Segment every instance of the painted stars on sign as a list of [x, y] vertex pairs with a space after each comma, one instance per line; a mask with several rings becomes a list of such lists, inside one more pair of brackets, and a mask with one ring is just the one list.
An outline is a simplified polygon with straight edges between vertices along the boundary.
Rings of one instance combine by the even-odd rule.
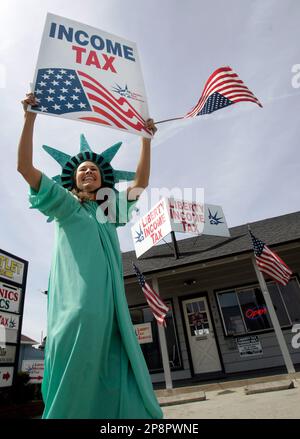
[[36, 85], [34, 92], [38, 102], [38, 106], [31, 108], [34, 110], [59, 115], [79, 111], [90, 111], [91, 108], [75, 70], [69, 69], [64, 69], [55, 68], [51, 69], [39, 69], [37, 78]]
[[38, 70], [34, 93], [37, 99], [38, 105], [30, 108], [33, 111], [59, 116], [63, 115], [78, 120], [100, 124], [128, 131], [136, 131], [143, 134], [152, 135], [150, 131], [145, 126], [145, 121], [135, 108], [133, 107], [125, 97], [115, 98], [113, 94], [102, 84], [92, 76], [82, 71], [73, 69], [57, 68], [44, 68]]

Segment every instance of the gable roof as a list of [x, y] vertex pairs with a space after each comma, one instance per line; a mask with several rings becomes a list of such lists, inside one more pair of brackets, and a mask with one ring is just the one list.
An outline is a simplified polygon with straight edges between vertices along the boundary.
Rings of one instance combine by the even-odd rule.
[[21, 344], [35, 345], [39, 343], [32, 339], [22, 334], [21, 337]]
[[[179, 259], [175, 259], [171, 244], [166, 244], [154, 246], [145, 254], [140, 259], [136, 259], [135, 251], [126, 252], [122, 254], [123, 261], [124, 277], [127, 278], [135, 275], [132, 266], [132, 262], [137, 262], [139, 269], [144, 273], [152, 273], [163, 270], [192, 264], [239, 254], [246, 252], [253, 251], [252, 246], [248, 232], [248, 225], [244, 224], [229, 229], [231, 237], [227, 238], [207, 235], [193, 237], [177, 241], [179, 252]], [[249, 223], [252, 233], [258, 238], [265, 242], [269, 246], [274, 246], [285, 243], [296, 241], [300, 241], [300, 211], [251, 223]]]

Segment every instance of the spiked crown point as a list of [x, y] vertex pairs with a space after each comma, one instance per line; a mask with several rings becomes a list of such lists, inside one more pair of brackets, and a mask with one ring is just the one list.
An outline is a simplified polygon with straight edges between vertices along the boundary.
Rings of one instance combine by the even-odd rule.
[[85, 152], [87, 151], [92, 152], [92, 151], [83, 133], [82, 135], [81, 133], [80, 138], [80, 152]]
[[43, 149], [50, 154], [63, 168], [69, 160], [70, 160], [71, 156], [54, 148], [50, 147], [46, 145], [43, 145]]

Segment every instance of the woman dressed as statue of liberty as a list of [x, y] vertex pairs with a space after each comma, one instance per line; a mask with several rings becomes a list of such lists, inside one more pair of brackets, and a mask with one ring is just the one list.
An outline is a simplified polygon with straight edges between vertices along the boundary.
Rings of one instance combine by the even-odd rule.
[[[45, 371], [42, 390], [45, 406], [43, 418], [76, 419], [123, 419], [127, 418], [160, 419], [163, 415], [154, 393], [149, 373], [132, 325], [125, 294], [120, 248], [116, 229], [128, 220], [129, 211], [136, 201], [131, 189], [145, 188], [148, 183], [150, 168], [150, 139], [142, 138], [141, 154], [136, 173], [114, 170], [111, 161], [120, 147], [121, 143], [112, 146], [100, 154], [92, 151], [85, 137], [81, 136], [80, 153], [71, 156], [53, 148], [43, 147], [62, 167], [62, 174], [51, 179], [33, 166], [33, 131], [36, 114], [27, 110], [27, 105], [36, 105], [34, 94], [28, 94], [22, 102], [25, 113], [24, 127], [20, 139], [18, 154], [18, 170], [29, 184], [29, 198], [31, 206], [53, 220], [55, 225], [55, 241], [48, 290], [48, 324], [45, 354]], [[115, 221], [109, 221], [97, 198], [99, 189], [110, 189], [115, 196]], [[118, 193], [113, 187], [119, 180], [133, 180], [132, 186], [126, 191]], [[146, 125], [154, 134], [156, 129], [151, 118]]]

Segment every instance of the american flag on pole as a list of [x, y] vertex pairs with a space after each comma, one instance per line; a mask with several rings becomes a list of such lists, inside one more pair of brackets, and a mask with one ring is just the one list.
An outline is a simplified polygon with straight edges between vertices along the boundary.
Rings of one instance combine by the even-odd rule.
[[234, 71], [228, 66], [225, 67], [221, 67], [214, 71], [208, 79], [205, 85], [201, 96], [196, 106], [183, 117], [186, 118], [191, 118], [196, 116], [208, 114], [220, 109], [238, 102], [247, 101], [255, 103], [261, 107], [263, 106]]
[[143, 275], [135, 264], [133, 262], [133, 267], [138, 279], [138, 281], [145, 295], [148, 304], [153, 314], [157, 321], [161, 325], [166, 326], [165, 317], [169, 309], [169, 307], [165, 304], [157, 293], [147, 284]]
[[98, 81], [90, 75], [79, 70], [59, 68], [44, 68], [38, 70], [34, 93], [38, 101], [38, 106], [31, 107], [31, 110], [53, 115], [68, 115], [72, 113], [76, 115], [75, 119], [104, 125], [124, 130], [134, 130], [141, 133], [153, 134], [145, 128], [145, 121], [125, 97], [116, 98], [113, 94]]
[[289, 281], [292, 274], [292, 271], [276, 253], [269, 249], [267, 245], [262, 241], [258, 239], [249, 231], [252, 241], [256, 262], [259, 270], [265, 273], [270, 276], [274, 280], [282, 285], [286, 285]]

